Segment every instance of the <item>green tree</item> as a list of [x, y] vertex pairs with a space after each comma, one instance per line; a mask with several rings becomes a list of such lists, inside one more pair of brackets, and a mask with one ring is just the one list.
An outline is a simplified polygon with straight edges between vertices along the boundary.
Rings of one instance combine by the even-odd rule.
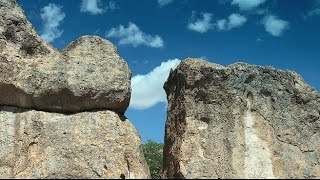
[[148, 165], [149, 165], [151, 176], [154, 179], [160, 179], [161, 177], [161, 172], [163, 161], [163, 146], [165, 146], [161, 143], [157, 143], [151, 140], [148, 140], [143, 146], [144, 155]]

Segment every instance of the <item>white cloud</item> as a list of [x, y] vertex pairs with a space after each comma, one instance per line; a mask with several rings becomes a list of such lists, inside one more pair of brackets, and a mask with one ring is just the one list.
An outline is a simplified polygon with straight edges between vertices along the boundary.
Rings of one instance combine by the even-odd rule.
[[239, 27], [246, 23], [247, 19], [246, 17], [239, 14], [232, 14], [228, 17], [227, 21], [226, 19], [218, 20], [216, 24], [219, 30], [231, 30], [231, 29]]
[[196, 13], [194, 11], [191, 18], [191, 20], [188, 25], [188, 29], [194, 31], [201, 33], [204, 33], [211, 29], [215, 29], [216, 28], [221, 31], [225, 31], [233, 29], [241, 26], [247, 22], [247, 18], [246, 17], [236, 13], [232, 14], [226, 19], [221, 19], [216, 21], [216, 23], [212, 23], [212, 14], [210, 13], [201, 13], [202, 17], [201, 19], [195, 19], [195, 17]]
[[320, 8], [316, 8], [308, 12], [308, 15], [309, 17], [314, 16], [320, 16]]
[[252, 10], [258, 7], [262, 4], [266, 2], [266, 0], [232, 0], [232, 5], [237, 5], [240, 9], [241, 10]]
[[53, 41], [61, 36], [63, 32], [63, 30], [60, 30], [59, 27], [62, 22], [66, 16], [64, 12], [62, 11], [62, 7], [60, 6], [58, 6], [52, 3], [49, 4], [49, 5], [42, 8], [41, 11], [41, 19], [43, 24], [40, 36], [48, 43], [53, 42]]
[[275, 16], [272, 15], [268, 15], [270, 16], [266, 16], [263, 20], [263, 23], [266, 31], [272, 35], [277, 37], [282, 35], [285, 30], [289, 29], [289, 23], [286, 21], [282, 20]]
[[173, 0], [158, 0], [158, 4], [161, 6], [165, 6], [173, 2]]
[[257, 42], [263, 42], [265, 41], [261, 38], [257, 38], [256, 41]]
[[228, 27], [227, 23], [228, 24], [226, 19], [220, 19], [222, 20], [218, 20], [216, 24], [218, 28], [218, 29], [222, 30], [227, 29], [227, 25]]
[[137, 75], [132, 78], [131, 83], [132, 92], [129, 109], [130, 108], [141, 110], [150, 108], [158, 103], [167, 103], [166, 93], [163, 88], [163, 86], [169, 75], [171, 68], [176, 68], [181, 61], [177, 59], [172, 59], [174, 60], [169, 60], [161, 63], [161, 65], [157, 67], [147, 74], [143, 75]]
[[119, 38], [119, 44], [124, 45], [131, 45], [134, 47], [140, 46], [141, 45], [145, 45], [150, 47], [159, 48], [164, 46], [164, 43], [161, 37], [157, 35], [155, 36], [148, 35], [141, 31], [139, 27], [135, 24], [131, 22], [130, 21], [127, 28], [126, 28], [122, 25], [121, 25], [117, 28], [113, 28], [108, 31], [106, 36], [109, 37]]
[[92, 14], [92, 15], [103, 14], [106, 10], [100, 6], [102, 6], [102, 4], [100, 0], [82, 0], [81, 7], [80, 11], [82, 12], [86, 12]]
[[311, 17], [314, 16], [320, 16], [320, 0], [316, 0], [314, 4], [314, 5], [313, 9], [308, 12], [306, 17], [305, 18]]
[[188, 29], [194, 31], [201, 33], [204, 33], [208, 31], [209, 30], [214, 28], [214, 24], [210, 21], [212, 21], [212, 14], [210, 13], [201, 13], [202, 17], [201, 19], [195, 19], [196, 13], [197, 12], [193, 12], [192, 15], [191, 20], [188, 25]]
[[113, 10], [119, 9], [119, 6], [113, 1], [109, 1], [109, 4], [104, 7], [101, 1], [102, 0], [82, 0], [80, 11], [83, 12], [90, 13], [88, 14], [95, 15], [102, 14], [104, 13], [108, 10], [112, 11]]
[[114, 1], [109, 1], [109, 6], [108, 4], [107, 9], [113, 11], [111, 10], [115, 10], [120, 9], [119, 5]]

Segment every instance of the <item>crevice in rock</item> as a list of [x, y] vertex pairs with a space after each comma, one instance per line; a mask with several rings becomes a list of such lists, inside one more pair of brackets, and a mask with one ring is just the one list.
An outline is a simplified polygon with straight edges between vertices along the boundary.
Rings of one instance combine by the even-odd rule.
[[93, 169], [95, 168], [90, 167], [93, 172], [99, 177], [103, 177], [95, 170]]
[[131, 172], [130, 163], [127, 157], [126, 156], [126, 161], [127, 167], [128, 175], [129, 179], [131, 176]]
[[122, 121], [126, 121], [126, 116], [124, 116], [124, 113], [121, 113], [112, 109], [106, 109], [102, 108], [92, 109], [84, 110], [76, 112], [69, 112], [67, 111], [59, 112], [47, 110], [36, 108], [30, 108], [22, 107], [14, 105], [8, 105], [2, 104], [4, 105], [0, 105], [0, 108], [1, 110], [15, 113], [21, 113], [34, 110], [37, 111], [50, 113], [54, 113], [66, 115], [74, 115], [79, 113], [90, 112], [108, 111], [110, 111], [116, 113]]

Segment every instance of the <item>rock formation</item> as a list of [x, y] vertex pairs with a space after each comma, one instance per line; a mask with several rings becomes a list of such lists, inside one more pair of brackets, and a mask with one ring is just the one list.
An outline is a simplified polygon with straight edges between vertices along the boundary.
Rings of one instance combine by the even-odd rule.
[[48, 178], [52, 179], [69, 178], [127, 178], [149, 178], [149, 173], [140, 145], [140, 137], [135, 129], [131, 124], [124, 116], [111, 111], [104, 110], [98, 111], [90, 111], [66, 115], [65, 114], [23, 109], [15, 107], [7, 107], [1, 106], [0, 111], [0, 178], [17, 178], [22, 179], [37, 178]]
[[0, 178], [149, 178], [149, 170], [143, 156], [140, 137], [135, 129], [123, 115], [128, 106], [131, 94], [130, 83], [131, 73], [126, 62], [118, 55], [116, 47], [106, 40], [93, 36], [85, 36], [71, 43], [64, 51], [59, 51], [47, 44], [38, 36], [18, 5], [15, 0], [0, 0]]
[[92, 36], [85, 36], [71, 43], [67, 48], [60, 52], [47, 44], [37, 35], [32, 26], [26, 19], [22, 11], [14, 0], [0, 0], [0, 7], [0, 80], [0, 104], [57, 112], [78, 112], [86, 110], [103, 109], [108, 109], [117, 111], [123, 113], [129, 105], [131, 91], [130, 86], [130, 81], [131, 73], [126, 63], [117, 53], [116, 47], [110, 42], [98, 37]]
[[226, 67], [197, 59], [186, 59], [171, 73], [164, 87], [166, 91], [168, 100], [168, 113], [166, 125], [163, 174], [165, 178], [308, 178], [320, 178], [320, 96], [313, 87], [308, 86], [300, 76], [294, 72], [278, 70], [271, 67], [264, 67], [242, 63], [233, 64]]

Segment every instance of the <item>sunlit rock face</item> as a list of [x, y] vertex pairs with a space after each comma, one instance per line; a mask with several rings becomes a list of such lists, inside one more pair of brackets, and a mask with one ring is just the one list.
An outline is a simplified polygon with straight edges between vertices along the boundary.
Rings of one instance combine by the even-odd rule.
[[129, 105], [131, 90], [130, 86], [131, 72], [126, 62], [117, 53], [117, 49], [111, 42], [96, 36], [84, 36], [73, 42], [63, 50], [59, 51], [47, 44], [38, 36], [18, 5], [14, 0], [0, 0], [0, 7], [0, 105], [9, 105], [48, 111], [59, 112], [79, 112], [87, 110], [102, 109], [114, 110], [118, 112], [124, 113]]
[[163, 176], [167, 178], [320, 178], [320, 95], [316, 90], [306, 84], [302, 78], [294, 72], [278, 70], [271, 67], [264, 67], [242, 63], [233, 64], [226, 67], [201, 60], [188, 58], [180, 63], [176, 69], [171, 71], [170, 75], [164, 87], [167, 93], [168, 105], [168, 112], [166, 125]]
[[84, 36], [73, 42], [63, 50], [59, 51], [47, 44], [38, 36], [16, 1], [12, 0], [0, 0], [0, 178], [82, 178], [150, 178], [149, 169], [145, 161], [141, 147], [141, 139], [135, 128], [123, 114], [129, 105], [131, 90], [130, 85], [131, 73], [126, 62], [117, 53], [116, 47], [108, 41], [96, 36]]
[[140, 137], [133, 125], [121, 114], [106, 110], [85, 112], [70, 114], [65, 114], [23, 109], [14, 107], [7, 107], [1, 106], [0, 111], [0, 178], [37, 178], [59, 178], [118, 178], [124, 177], [128, 179], [137, 178], [149, 178], [149, 171], [144, 159], [142, 150]]

